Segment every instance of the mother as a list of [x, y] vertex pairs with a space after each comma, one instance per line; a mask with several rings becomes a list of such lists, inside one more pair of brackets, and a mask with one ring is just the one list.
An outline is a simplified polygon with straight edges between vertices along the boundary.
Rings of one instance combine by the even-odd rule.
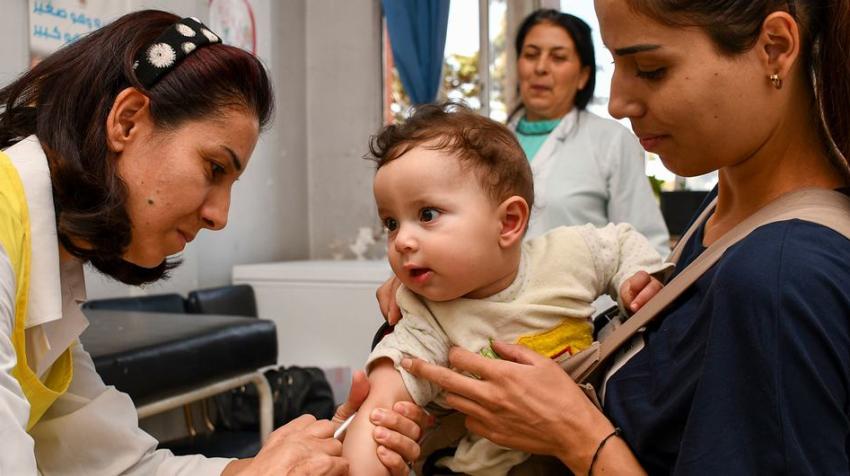
[[[165, 258], [182, 250], [201, 229], [220, 230], [226, 225], [232, 185], [248, 165], [261, 128], [270, 120], [273, 102], [270, 80], [258, 59], [240, 49], [221, 44], [219, 38], [196, 19], [145, 10], [125, 16], [53, 54], [0, 92], [0, 280], [0, 425], [4, 446], [0, 456], [0, 474], [237, 474], [345, 474], [340, 443], [331, 437], [336, 424], [304, 416], [275, 431], [254, 460], [205, 459], [199, 456], [176, 457], [139, 429], [135, 409], [128, 396], [104, 385], [78, 338], [87, 323], [78, 306], [85, 295], [82, 267], [87, 261], [109, 276], [131, 285], [161, 280], [173, 265]], [[421, 410], [399, 406], [410, 418], [389, 410], [374, 419], [385, 427], [377, 435], [380, 459], [396, 474], [408, 473], [404, 461], [415, 457]], [[356, 409], [369, 391], [363, 376], [357, 377], [350, 398], [336, 416], [343, 418]]]
[[[451, 351], [451, 366], [483, 377], [480, 381], [417, 361], [407, 361], [410, 371], [441, 384], [452, 393], [449, 403], [468, 415], [467, 427], [501, 445], [559, 457], [574, 473], [779, 474], [846, 474], [850, 469], [847, 436], [850, 432], [850, 266], [850, 241], [826, 227], [797, 219], [762, 226], [736, 245], [651, 324], [607, 382], [603, 414], [594, 407], [555, 364], [519, 347], [500, 343], [496, 349], [513, 362], [488, 360], [458, 349]], [[685, 246], [680, 268], [686, 265], [739, 222], [783, 194], [808, 187], [848, 191], [850, 140], [850, 1], [786, 0], [595, 0], [605, 42], [616, 58], [610, 109], [613, 116], [629, 118], [644, 147], [659, 154], [667, 167], [679, 175], [692, 176], [719, 169], [716, 210]]]

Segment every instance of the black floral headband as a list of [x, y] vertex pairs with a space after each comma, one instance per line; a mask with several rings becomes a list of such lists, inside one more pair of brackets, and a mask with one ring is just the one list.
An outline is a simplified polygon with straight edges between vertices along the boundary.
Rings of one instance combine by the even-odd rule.
[[221, 39], [196, 18], [190, 17], [181, 20], [167, 29], [149, 46], [140, 52], [132, 66], [139, 82], [146, 88], [150, 88], [163, 76], [170, 71], [186, 57], [198, 48], [212, 44], [221, 43]]

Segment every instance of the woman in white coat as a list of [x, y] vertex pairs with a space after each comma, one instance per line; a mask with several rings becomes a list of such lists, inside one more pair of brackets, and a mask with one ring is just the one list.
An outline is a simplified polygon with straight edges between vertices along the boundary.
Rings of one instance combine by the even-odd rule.
[[[178, 456], [157, 448], [156, 440], [139, 429], [135, 408], [129, 397], [104, 384], [78, 338], [88, 324], [79, 307], [85, 295], [82, 267], [87, 261], [106, 275], [132, 285], [159, 281], [174, 264], [165, 258], [182, 250], [201, 229], [220, 230], [226, 225], [231, 187], [248, 164], [261, 128], [269, 121], [273, 105], [270, 81], [259, 59], [239, 49], [225, 45], [198, 20], [155, 11], [131, 13], [64, 48], [0, 90], [0, 302], [0, 433], [4, 447], [0, 455], [0, 475], [62, 474], [97, 475], [130, 474], [347, 474], [347, 464], [341, 457], [341, 443], [331, 437], [337, 424], [304, 416], [275, 431], [254, 460]], [[380, 458], [395, 474], [407, 474], [406, 461], [416, 458], [422, 411], [410, 406], [383, 412]], [[353, 385], [352, 396], [336, 415], [343, 418], [359, 406], [369, 389], [361, 375]]]
[[518, 30], [516, 41], [518, 83], [521, 102], [509, 121], [530, 161], [534, 176], [535, 204], [528, 232], [529, 237], [537, 236], [557, 226], [591, 223], [601, 226], [610, 222], [628, 222], [648, 238], [663, 257], [669, 252], [669, 235], [644, 170], [643, 151], [635, 136], [617, 122], [599, 117], [587, 111], [586, 107], [593, 96], [596, 66], [590, 28], [586, 23], [574, 16], [554, 10], [538, 10], [527, 17]]

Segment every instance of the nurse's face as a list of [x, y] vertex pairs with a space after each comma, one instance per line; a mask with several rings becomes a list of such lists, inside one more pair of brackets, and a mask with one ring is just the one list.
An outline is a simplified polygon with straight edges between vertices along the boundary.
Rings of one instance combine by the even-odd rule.
[[117, 157], [118, 173], [126, 185], [128, 193], [126, 207], [132, 226], [131, 242], [123, 258], [136, 265], [149, 268], [157, 266], [167, 257], [181, 251], [202, 229], [219, 230], [225, 227], [228, 216], [231, 188], [247, 166], [257, 140], [259, 129], [258, 120], [244, 109], [236, 108], [222, 111], [215, 117], [187, 122], [172, 130], [159, 130], [143, 119], [137, 122], [138, 133], [124, 144]]
[[629, 8], [622, 0], [596, 0], [595, 4], [600, 23], [603, 41], [614, 57], [615, 69], [612, 81], [609, 111], [615, 118], [628, 118], [644, 149], [658, 154], [668, 169], [681, 176], [695, 176], [746, 161], [768, 139], [778, 120], [775, 99], [770, 96], [771, 88], [754, 49], [735, 56], [722, 55], [703, 29], [666, 26]]
[[517, 63], [520, 95], [529, 120], [555, 119], [565, 116], [573, 107], [577, 92], [583, 89], [589, 78], [589, 67], [583, 67], [573, 41], [565, 29], [551, 23], [543, 22], [532, 27], [523, 41], [523, 45]]

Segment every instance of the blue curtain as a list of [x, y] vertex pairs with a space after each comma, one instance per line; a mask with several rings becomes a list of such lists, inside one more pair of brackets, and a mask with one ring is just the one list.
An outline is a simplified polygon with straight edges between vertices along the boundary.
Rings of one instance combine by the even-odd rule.
[[449, 0], [382, 0], [392, 50], [393, 58], [405, 90], [415, 105], [433, 102], [437, 96], [443, 63], [449, 11]]

